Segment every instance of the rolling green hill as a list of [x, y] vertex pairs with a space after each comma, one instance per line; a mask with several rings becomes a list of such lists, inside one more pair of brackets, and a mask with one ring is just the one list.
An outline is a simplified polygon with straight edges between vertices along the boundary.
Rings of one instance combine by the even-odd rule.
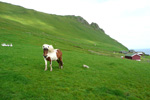
[[[121, 59], [122, 54], [117, 53], [112, 51], [126, 50], [128, 49], [104, 33], [103, 29], [99, 28], [96, 23], [88, 24], [82, 17], [76, 16], [60, 16], [47, 14], [29, 9], [5, 3], [0, 2], [0, 43], [13, 44], [13, 47], [6, 47], [0, 46], [0, 99], [3, 100], [150, 100], [150, 77], [150, 68], [149, 57], [143, 58], [144, 60], [140, 62], [125, 59]], [[59, 69], [57, 62], [53, 61], [53, 71], [51, 72], [48, 64], [48, 71], [44, 71], [44, 65], [42, 45], [42, 44], [46, 43], [51, 44], [56, 48], [60, 48], [63, 53], [63, 57], [64, 69]], [[83, 64], [89, 65], [89, 69], [83, 68]]]
[[[68, 48], [76, 47], [80, 47], [84, 49], [97, 49], [102, 50], [115, 51], [127, 49], [126, 47], [119, 43], [115, 40], [106, 35], [102, 29], [95, 29], [94, 25], [92, 23], [91, 25], [86, 22], [82, 17], [78, 16], [60, 16], [47, 14], [28, 9], [23, 8], [21, 7], [8, 4], [4, 3], [0, 3], [0, 19], [1, 35], [5, 34], [4, 37], [1, 37], [1, 43], [4, 42], [10, 42], [14, 43], [14, 39], [9, 39], [9, 41], [6, 41], [6, 39], [5, 35], [13, 35], [11, 36], [15, 38], [20, 41], [19, 45], [21, 43], [25, 44], [23, 40], [27, 40], [25, 42], [30, 44], [30, 42], [26, 42], [32, 40], [33, 44], [36, 45], [38, 44], [41, 45], [46, 42], [52, 44], [60, 43], [60, 45], [64, 44], [68, 46], [70, 47]], [[32, 39], [32, 38], [36, 38], [37, 39]], [[22, 39], [23, 35], [24, 39]]]

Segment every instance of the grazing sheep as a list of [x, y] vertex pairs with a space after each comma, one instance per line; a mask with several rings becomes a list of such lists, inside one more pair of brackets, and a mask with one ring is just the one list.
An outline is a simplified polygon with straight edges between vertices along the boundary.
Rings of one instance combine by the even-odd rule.
[[11, 44], [13, 43], [9, 44], [4, 43], [0, 45], [5, 46], [11, 47], [14, 46]]
[[89, 68], [89, 66], [85, 65], [82, 66], [85, 68]]

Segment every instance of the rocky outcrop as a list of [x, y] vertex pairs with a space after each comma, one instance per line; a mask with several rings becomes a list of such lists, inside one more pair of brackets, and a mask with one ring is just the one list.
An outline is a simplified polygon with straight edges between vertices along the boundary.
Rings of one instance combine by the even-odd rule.
[[74, 18], [79, 22], [90, 28], [92, 28], [96, 30], [100, 30], [104, 32], [104, 30], [97, 25], [99, 24], [92, 22], [90, 25], [83, 17], [79, 16], [72, 15], [68, 15], [68, 17], [73, 18]]
[[91, 27], [97, 30], [99, 30], [100, 29], [97, 23], [92, 22], [90, 25], [91, 25]]
[[85, 19], [80, 16], [77, 16], [77, 20], [83, 24], [85, 25], [89, 25], [89, 24]]
[[90, 26], [96, 30], [100, 30], [104, 32], [105, 33], [103, 29], [99, 27], [97, 23], [92, 22], [90, 25]]

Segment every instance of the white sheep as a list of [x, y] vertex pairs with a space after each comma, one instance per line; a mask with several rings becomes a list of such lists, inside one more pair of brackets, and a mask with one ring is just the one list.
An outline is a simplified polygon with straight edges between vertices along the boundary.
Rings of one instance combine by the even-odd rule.
[[89, 66], [85, 65], [82, 66], [85, 68], [89, 68]]
[[12, 47], [13, 46], [12, 43], [10, 45], [5, 43], [0, 44], [3, 46], [7, 46], [10, 47], [8, 46]]

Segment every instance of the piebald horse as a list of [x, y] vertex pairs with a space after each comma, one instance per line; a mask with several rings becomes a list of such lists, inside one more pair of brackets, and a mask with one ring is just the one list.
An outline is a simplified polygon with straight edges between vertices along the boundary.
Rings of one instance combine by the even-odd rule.
[[47, 61], [51, 62], [50, 63], [50, 71], [52, 71], [52, 61], [57, 61], [59, 64], [59, 68], [63, 69], [61, 68], [63, 68], [62, 56], [62, 52], [58, 49], [54, 49], [52, 45], [44, 44], [43, 47], [43, 52], [44, 54], [43, 55], [45, 63], [45, 72], [47, 69]]

